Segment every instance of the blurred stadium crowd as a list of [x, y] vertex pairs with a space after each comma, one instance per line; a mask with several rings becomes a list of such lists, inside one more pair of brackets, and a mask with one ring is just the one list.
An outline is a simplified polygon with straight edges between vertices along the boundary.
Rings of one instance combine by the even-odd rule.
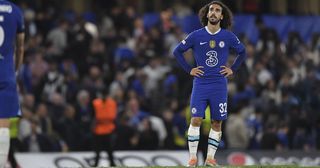
[[[37, 152], [60, 151], [87, 151], [93, 149], [93, 132], [95, 121], [95, 112], [91, 102], [101, 95], [102, 90], [109, 89], [109, 96], [117, 102], [116, 130], [114, 136], [114, 150], [186, 149], [185, 133], [188, 123], [188, 105], [193, 79], [181, 69], [172, 55], [172, 49], [187, 35], [172, 18], [173, 15], [181, 17], [195, 13], [206, 2], [189, 1], [189, 4], [182, 1], [164, 1], [162, 5], [172, 7], [160, 10], [160, 20], [147, 30], [144, 26], [142, 15], [137, 9], [133, 1], [93, 1], [93, 13], [79, 15], [68, 9], [64, 9], [55, 1], [35, 1], [18, 1], [25, 14], [26, 35], [25, 60], [18, 77], [21, 102], [22, 118], [12, 124], [12, 136], [16, 137], [19, 151]], [[229, 82], [229, 116], [224, 128], [222, 148], [229, 149], [240, 149], [315, 150], [320, 149], [320, 55], [320, 34], [314, 34], [311, 40], [306, 43], [301, 40], [298, 33], [291, 32], [285, 42], [280, 40], [277, 33], [272, 29], [266, 27], [257, 19], [257, 25], [260, 35], [257, 43], [253, 44], [244, 36], [240, 36], [246, 47], [248, 57], [245, 64]], [[187, 53], [186, 58], [193, 65], [192, 53]], [[247, 12], [255, 8], [249, 5]]]

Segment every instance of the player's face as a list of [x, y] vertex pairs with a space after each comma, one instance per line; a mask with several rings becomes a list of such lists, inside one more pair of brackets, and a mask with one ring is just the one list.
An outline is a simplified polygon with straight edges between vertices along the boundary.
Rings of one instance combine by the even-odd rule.
[[209, 6], [208, 15], [207, 13], [208, 22], [213, 25], [215, 25], [220, 22], [223, 18], [222, 11], [222, 7], [219, 5], [217, 4], [213, 4]]

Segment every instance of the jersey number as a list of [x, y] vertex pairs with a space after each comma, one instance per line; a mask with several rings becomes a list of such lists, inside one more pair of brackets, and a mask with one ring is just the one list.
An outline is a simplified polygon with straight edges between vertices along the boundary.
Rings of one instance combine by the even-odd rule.
[[219, 104], [220, 110], [219, 108], [220, 113], [226, 113], [227, 111], [227, 103], [221, 103]]

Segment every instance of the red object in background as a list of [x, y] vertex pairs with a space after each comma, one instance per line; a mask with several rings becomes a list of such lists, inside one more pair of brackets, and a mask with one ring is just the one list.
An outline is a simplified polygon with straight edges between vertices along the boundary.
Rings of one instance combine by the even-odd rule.
[[228, 163], [228, 164], [236, 166], [242, 166], [246, 164], [246, 154], [238, 152], [234, 152], [236, 153], [231, 153], [228, 157], [227, 159]]
[[243, 3], [243, 8], [244, 12], [253, 13], [257, 13], [259, 10], [259, 1], [257, 0], [244, 0]]

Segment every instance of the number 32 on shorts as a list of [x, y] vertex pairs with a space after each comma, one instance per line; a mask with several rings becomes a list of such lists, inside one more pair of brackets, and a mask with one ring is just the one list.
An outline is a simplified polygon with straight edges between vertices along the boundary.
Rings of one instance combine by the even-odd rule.
[[221, 116], [222, 116], [226, 115], [227, 111], [227, 103], [226, 102], [224, 103], [219, 103], [219, 107], [220, 109], [219, 110], [221, 114]]

